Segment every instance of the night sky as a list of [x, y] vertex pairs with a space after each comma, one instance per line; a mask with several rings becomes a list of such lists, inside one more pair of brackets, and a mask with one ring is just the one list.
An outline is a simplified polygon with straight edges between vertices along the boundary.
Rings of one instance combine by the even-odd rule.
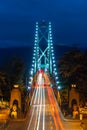
[[43, 0], [0, 0], [0, 47], [22, 46], [27, 45], [32, 45], [34, 42], [34, 40], [35, 24], [37, 20], [38, 22], [44, 19], [47, 22], [51, 21], [52, 25], [53, 35], [53, 42], [56, 44], [62, 44], [70, 46], [75, 43], [79, 45], [80, 46], [87, 47], [87, 0]]

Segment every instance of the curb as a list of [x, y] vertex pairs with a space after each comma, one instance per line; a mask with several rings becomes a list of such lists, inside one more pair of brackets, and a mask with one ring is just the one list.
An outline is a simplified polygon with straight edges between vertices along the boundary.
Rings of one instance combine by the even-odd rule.
[[19, 121], [20, 122], [21, 121], [25, 121], [26, 119], [27, 118], [23, 118], [21, 119], [10, 119], [10, 121], [15, 121], [13, 122]]
[[0, 130], [4, 130], [7, 126], [9, 122], [10, 119], [6, 120], [5, 120], [4, 124], [3, 122], [2, 125], [0, 126]]

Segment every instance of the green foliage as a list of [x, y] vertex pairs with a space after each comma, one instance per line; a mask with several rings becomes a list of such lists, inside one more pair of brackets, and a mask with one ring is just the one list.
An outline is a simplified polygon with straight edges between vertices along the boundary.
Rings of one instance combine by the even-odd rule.
[[8, 100], [9, 100], [10, 89], [8, 76], [7, 76], [5, 72], [1, 71], [0, 72], [0, 90], [2, 91], [2, 95], [3, 94], [5, 99]]
[[58, 64], [59, 76], [60, 80], [62, 84], [62, 85], [67, 86], [69, 86], [74, 83], [75, 84], [76, 84], [79, 91], [82, 91], [80, 90], [84, 91], [86, 90], [87, 82], [87, 52], [81, 52], [78, 50], [73, 50], [69, 52], [64, 54], [59, 60]]
[[20, 90], [23, 92], [25, 89], [25, 79], [26, 75], [25, 77], [26, 73], [26, 65], [22, 60], [21, 58], [17, 57], [13, 57], [12, 59], [5, 64], [4, 65], [3, 73], [1, 69], [0, 74], [0, 86], [4, 96], [7, 98], [8, 97], [9, 99], [11, 89], [12, 89], [14, 84], [19, 84]]

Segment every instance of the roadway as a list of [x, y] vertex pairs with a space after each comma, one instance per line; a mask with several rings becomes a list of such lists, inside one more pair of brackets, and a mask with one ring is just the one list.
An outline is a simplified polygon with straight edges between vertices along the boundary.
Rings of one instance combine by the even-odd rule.
[[[80, 126], [80, 122], [67, 120], [68, 121], [63, 121], [62, 119], [62, 122], [58, 112], [59, 111], [59, 107], [57, 105], [57, 110], [58, 110], [57, 112], [54, 104], [52, 104], [53, 100], [55, 101], [54, 94], [50, 95], [50, 97], [49, 99], [49, 94], [48, 90], [51, 88], [47, 87], [49, 88], [43, 87], [39, 87], [41, 88], [35, 88], [34, 91], [32, 98], [31, 103], [30, 109], [25, 119], [11, 120], [8, 125], [6, 129], [7, 130], [83, 130]], [[51, 102], [51, 99], [50, 98], [53, 98]]]
[[[37, 79], [37, 84], [38, 84], [34, 89], [30, 105], [30, 109], [25, 120], [23, 122], [21, 119], [18, 123], [18, 121], [14, 121], [14, 123], [12, 120], [6, 129], [7, 130], [21, 130], [19, 129], [24, 130], [68, 130], [67, 127], [68, 129], [68, 122], [65, 122], [61, 120], [60, 115], [60, 111], [55, 98], [52, 88], [48, 85], [44, 85], [46, 86], [43, 85], [48, 83], [48, 81], [44, 80], [42, 75], [40, 74]], [[72, 130], [78, 130], [75, 128], [79, 127], [77, 126]], [[70, 122], [69, 130], [71, 127], [72, 127]]]
[[[21, 130], [23, 129], [24, 130], [64, 130], [62, 122], [59, 115], [57, 107], [54, 96], [52, 89], [48, 84], [47, 86], [48, 80], [48, 78], [43, 78], [42, 74], [40, 73], [37, 78], [37, 81], [36, 81], [38, 85], [34, 89], [30, 105], [30, 110], [27, 116], [27, 117], [26, 121], [20, 121], [18, 126], [18, 122], [10, 123], [10, 125], [8, 125], [7, 130], [10, 130], [14, 128], [12, 127], [15, 127], [15, 130], [17, 130], [17, 126], [19, 129], [21, 126]], [[14, 124], [15, 123], [15, 125], [16, 126], [11, 126]], [[45, 86], [43, 85], [46, 84]]]
[[63, 125], [58, 112], [57, 105], [55, 101], [54, 95], [52, 89], [49, 85], [44, 86], [45, 83], [47, 83], [47, 81], [44, 81], [43, 76], [42, 78], [42, 74], [39, 74], [37, 80], [37, 84], [38, 84], [36, 88], [34, 90], [32, 98], [30, 105], [31, 105], [30, 115], [30, 119], [29, 124], [27, 130], [64, 130]]

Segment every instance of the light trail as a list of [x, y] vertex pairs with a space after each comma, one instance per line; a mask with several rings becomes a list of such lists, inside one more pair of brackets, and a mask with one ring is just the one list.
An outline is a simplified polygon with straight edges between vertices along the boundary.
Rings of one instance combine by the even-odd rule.
[[[32, 121], [34, 115], [35, 109], [35, 107], [33, 107], [32, 114], [30, 120], [29, 125], [27, 129], [28, 130], [30, 130], [30, 128]], [[37, 93], [37, 90], [36, 91]], [[36, 93], [35, 94], [36, 96]], [[35, 98], [36, 98], [36, 97], [35, 96]]]
[[41, 100], [40, 93], [40, 87], [38, 85], [38, 91], [39, 89], [38, 94], [37, 104], [40, 104], [40, 98]]
[[[41, 97], [40, 96], [41, 91], [40, 93], [40, 85], [39, 86], [39, 87], [35, 89], [33, 95], [31, 105], [34, 99], [34, 105], [36, 104], [36, 101], [38, 101], [38, 104], [42, 104], [40, 102]], [[35, 107], [33, 107], [33, 109], [30, 121], [29, 125], [27, 130], [30, 130], [30, 128], [33, 118], [35, 111]], [[38, 114], [39, 108], [37, 106], [36, 114], [36, 118], [34, 128], [34, 130], [36, 129], [36, 127], [38, 119]], [[41, 80], [41, 75], [38, 76], [38, 81], [36, 81], [40, 84]], [[36, 89], [36, 93], [35, 91]], [[34, 98], [34, 97], [35, 97], [36, 98]]]
[[[48, 94], [50, 102], [53, 107], [52, 109], [53, 109], [51, 112], [53, 116], [54, 121], [56, 129], [57, 130], [61, 130], [59, 129], [64, 130], [64, 128], [61, 120], [59, 115], [58, 108], [55, 103], [54, 97], [55, 97], [53, 94], [52, 88], [49, 87], [48, 90]], [[55, 110], [55, 111], [54, 112], [54, 110]]]
[[51, 111], [52, 109], [51, 113], [53, 117], [56, 129], [57, 130], [58, 130], [58, 125], [56, 119], [54, 115], [54, 109], [52, 99], [51, 91], [50, 87], [47, 87], [48, 93], [49, 98], [51, 106], [52, 106]]
[[56, 113], [56, 117], [58, 120], [56, 121], [59, 121], [60, 126], [61, 130], [65, 130], [64, 129], [60, 116], [59, 113], [58, 109], [59, 110], [57, 102], [54, 94], [52, 88], [51, 91], [52, 89], [52, 94], [54, 98], [55, 107]]
[[[29, 130], [30, 130], [30, 128], [33, 118], [35, 111], [35, 107], [33, 107], [32, 115], [31, 116], [28, 128], [26, 129]], [[36, 92], [34, 90], [35, 94], [33, 95], [35, 95], [34, 104], [36, 104], [37, 92], [38, 94], [38, 89], [37, 87]]]
[[30, 105], [31, 106], [34, 99], [36, 89], [34, 89], [33, 95], [31, 100]]
[[[36, 118], [35, 123], [34, 130], [36, 130], [37, 126], [38, 118], [39, 107], [38, 105], [36, 112]], [[40, 96], [40, 88], [38, 88], [38, 93], [37, 102], [39, 98], [40, 99], [41, 99]], [[38, 103], [39, 105], [39, 102]]]
[[38, 94], [39, 88], [36, 88], [36, 92], [34, 102], [35, 105], [36, 103], [37, 100], [36, 99], [38, 98]]
[[[31, 114], [30, 118], [31, 116], [30, 120], [27, 130], [51, 130], [49, 129], [58, 130], [64, 130], [62, 122], [60, 118], [59, 111], [58, 106], [57, 108], [57, 104], [52, 88], [51, 89], [49, 85], [48, 87], [48, 82], [50, 85], [49, 79], [47, 76], [46, 78], [47, 74], [44, 79], [42, 75], [43, 74], [39, 74], [37, 78], [37, 82], [38, 84], [37, 89], [36, 87], [33, 93], [33, 96], [31, 102], [31, 113], [29, 114]], [[49, 111], [50, 112], [50, 116], [51, 118], [50, 121], [49, 120], [47, 123], [48, 115]], [[50, 126], [50, 122], [51, 121], [52, 122]], [[44, 87], [43, 84], [46, 84]], [[48, 109], [47, 105], [49, 106], [49, 107]], [[46, 103], [47, 102], [49, 104], [46, 104]], [[45, 100], [46, 97], [46, 101]]]
[[[40, 103], [39, 115], [38, 116], [37, 130], [39, 130], [39, 125], [40, 125], [40, 118], [41, 118], [41, 108], [43, 107], [41, 106], [42, 105], [42, 89], [40, 88], [40, 95], [41, 95], [40, 100], [41, 101]], [[39, 86], [40, 87], [40, 86]]]
[[[38, 84], [38, 89], [37, 87], [38, 91], [38, 93], [36, 95], [35, 103], [37, 98], [37, 102], [40, 106], [37, 107], [36, 114], [36, 118], [35, 123], [34, 130], [37, 130], [35, 129], [39, 130], [39, 125], [40, 121], [39, 117], [40, 119], [41, 110], [41, 106], [42, 102], [41, 104], [42, 100], [41, 91], [40, 85], [41, 81], [41, 75], [38, 76], [38, 82], [37, 80]], [[40, 108], [39, 109], [39, 107], [40, 107]], [[40, 111], [39, 112], [39, 110], [40, 110]]]
[[37, 115], [36, 118], [34, 130], [36, 129], [39, 130], [40, 121], [41, 115], [42, 101], [42, 90], [41, 86], [42, 80], [42, 74], [39, 74], [38, 79], [37, 83], [38, 81], [38, 90], [39, 88], [37, 100], [39, 105], [37, 108], [36, 115]]
[[[45, 130], [45, 106], [43, 106], [43, 130]], [[42, 87], [43, 91], [43, 105], [45, 105], [45, 89], [43, 88]]]

